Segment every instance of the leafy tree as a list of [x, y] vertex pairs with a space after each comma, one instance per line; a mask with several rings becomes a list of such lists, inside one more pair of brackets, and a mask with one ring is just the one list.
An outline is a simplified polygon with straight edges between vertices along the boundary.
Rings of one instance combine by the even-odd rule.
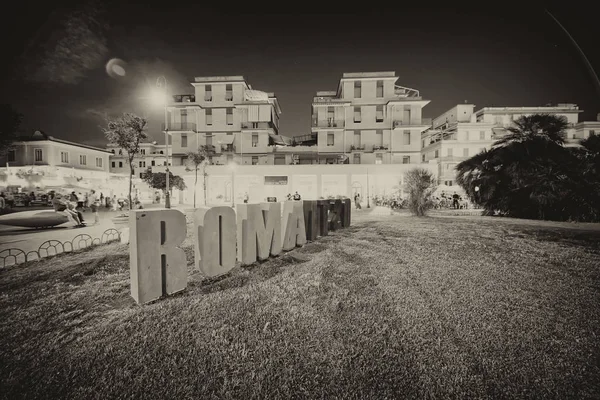
[[130, 113], [125, 113], [121, 116], [113, 120], [108, 120], [107, 128], [104, 129], [104, 133], [109, 142], [115, 144], [121, 148], [126, 152], [128, 162], [130, 170], [128, 199], [130, 206], [132, 203], [132, 179], [134, 172], [133, 160], [140, 149], [140, 145], [148, 136], [145, 131], [147, 124], [147, 120]]
[[415, 216], [425, 216], [428, 210], [433, 207], [432, 196], [437, 187], [436, 180], [431, 172], [422, 168], [415, 168], [415, 169], [408, 171], [405, 176], [405, 185], [408, 192], [408, 208]]
[[593, 140], [582, 142], [583, 148], [567, 148], [563, 146], [565, 142], [565, 134], [568, 124], [565, 118], [549, 115], [533, 115], [522, 117], [515, 121], [515, 125], [507, 129], [509, 133], [496, 142], [489, 151], [484, 151], [457, 165], [457, 182], [466, 192], [470, 199], [484, 208], [484, 213], [488, 215], [500, 214], [520, 218], [591, 221], [599, 218], [598, 177], [593, 166], [595, 144]]
[[9, 151], [13, 148], [13, 143], [17, 135], [16, 134], [19, 127], [22, 121], [23, 116], [12, 108], [9, 104], [0, 104], [0, 157], [6, 156]]
[[[143, 181], [147, 183], [150, 187], [157, 190], [161, 190], [166, 195], [166, 172], [153, 172], [149, 167], [143, 175]], [[169, 171], [169, 184], [170, 188], [174, 187], [180, 190], [185, 190], [186, 186], [185, 182], [183, 178], [179, 176], [173, 175], [171, 171]]]
[[212, 157], [214, 156], [215, 152], [214, 146], [210, 145], [201, 145], [196, 152], [189, 152], [187, 155], [187, 164], [186, 171], [195, 171], [194, 194], [194, 208], [196, 208], [196, 191], [198, 176], [198, 171], [201, 167], [204, 180], [203, 182], [204, 198], [204, 203], [206, 206], [207, 197], [206, 188], [206, 179], [207, 175], [205, 171], [206, 165], [212, 164]]

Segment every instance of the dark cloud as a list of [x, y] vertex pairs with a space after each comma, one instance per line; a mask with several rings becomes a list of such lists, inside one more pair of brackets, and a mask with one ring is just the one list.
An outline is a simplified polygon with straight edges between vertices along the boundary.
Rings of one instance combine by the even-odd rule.
[[26, 51], [22, 56], [24, 77], [27, 81], [35, 83], [73, 85], [81, 82], [91, 70], [103, 65], [109, 52], [105, 33], [107, 26], [103, 19], [103, 11], [97, 2], [91, 1], [65, 13], [54, 12], [46, 23], [30, 43]]

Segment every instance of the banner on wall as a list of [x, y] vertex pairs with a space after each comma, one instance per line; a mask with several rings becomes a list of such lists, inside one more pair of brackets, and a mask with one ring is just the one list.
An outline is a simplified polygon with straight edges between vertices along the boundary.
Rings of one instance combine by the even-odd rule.
[[264, 184], [267, 185], [287, 185], [288, 183], [288, 176], [265, 176], [265, 179]]

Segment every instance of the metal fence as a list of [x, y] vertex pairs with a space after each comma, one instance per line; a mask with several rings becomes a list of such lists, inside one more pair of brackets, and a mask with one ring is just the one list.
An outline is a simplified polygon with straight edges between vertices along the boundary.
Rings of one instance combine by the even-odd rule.
[[120, 241], [120, 232], [116, 229], [110, 228], [103, 232], [100, 238], [93, 238], [88, 234], [78, 234], [70, 241], [62, 242], [58, 240], [51, 239], [44, 242], [39, 246], [38, 250], [34, 250], [26, 252], [18, 248], [10, 248], [0, 251], [0, 268], [19, 264], [30, 261], [37, 260], [47, 257], [54, 256], [59, 254], [72, 252], [90, 247], [113, 242]]

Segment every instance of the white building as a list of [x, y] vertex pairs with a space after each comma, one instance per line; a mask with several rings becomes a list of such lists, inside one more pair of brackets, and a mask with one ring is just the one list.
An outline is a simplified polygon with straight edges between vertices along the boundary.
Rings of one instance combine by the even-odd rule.
[[[140, 152], [136, 154], [133, 162], [134, 166], [134, 176], [141, 179], [143, 173], [148, 167], [159, 166], [165, 166], [167, 161], [165, 144], [160, 145], [155, 142], [149, 143], [140, 143]], [[107, 149], [111, 154], [110, 156], [109, 169], [111, 173], [120, 174], [128, 174], [130, 170], [128, 163], [127, 153], [124, 149], [120, 148], [115, 144], [108, 144]], [[171, 154], [171, 149], [169, 146], [169, 154]], [[173, 164], [170, 161], [169, 165]]]
[[600, 122], [578, 122], [581, 111], [576, 104], [559, 104], [555, 106], [531, 107], [486, 107], [474, 112], [474, 104], [460, 104], [433, 119], [432, 128], [422, 133], [422, 145], [421, 162], [437, 164], [439, 184], [461, 190], [456, 184], [456, 173], [455, 168], [458, 163], [471, 157], [485, 149], [489, 150], [497, 139], [507, 133], [506, 128], [512, 125], [513, 121], [523, 116], [528, 116], [536, 114], [547, 114], [565, 117], [569, 124], [565, 146], [569, 147], [578, 146], [579, 141], [600, 131]]

